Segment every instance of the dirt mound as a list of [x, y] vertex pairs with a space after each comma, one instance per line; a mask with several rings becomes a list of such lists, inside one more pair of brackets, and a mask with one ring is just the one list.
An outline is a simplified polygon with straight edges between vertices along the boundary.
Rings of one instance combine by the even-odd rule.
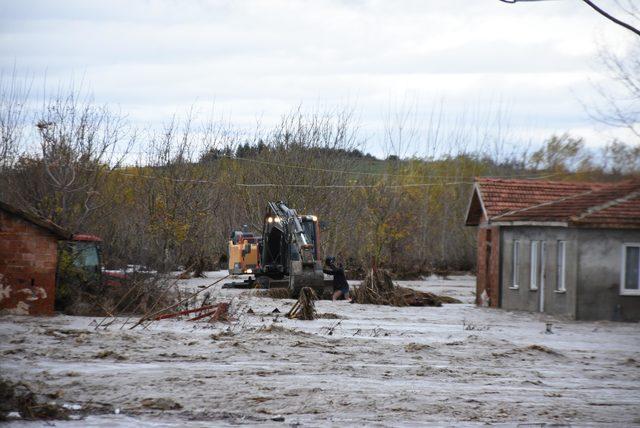
[[103, 359], [112, 358], [116, 360], [121, 360], [119, 361], [127, 360], [127, 357], [116, 352], [112, 350], [105, 350], [100, 352], [93, 355], [93, 358], [98, 359]]
[[259, 334], [272, 333], [277, 335], [290, 336], [298, 336], [306, 338], [318, 337], [313, 334], [275, 324], [276, 323], [271, 324], [266, 326], [263, 326], [256, 330], [255, 332]]
[[418, 352], [423, 350], [432, 349], [433, 349], [433, 347], [429, 345], [425, 344], [421, 344], [412, 342], [413, 343], [406, 344], [404, 348], [406, 352]]
[[558, 352], [552, 349], [542, 345], [533, 344], [528, 346], [524, 348], [521, 348], [525, 351], [529, 351], [540, 352], [556, 356], [562, 355]]
[[150, 409], [167, 411], [165, 410], [178, 410], [184, 408], [181, 404], [171, 399], [167, 398], [146, 398], [141, 401], [141, 405], [146, 408]]
[[353, 298], [356, 303], [398, 306], [442, 306], [443, 303], [462, 303], [458, 300], [448, 296], [440, 296], [433, 293], [419, 291], [404, 287], [397, 286], [393, 281], [390, 273], [383, 269], [370, 269], [364, 280], [354, 289]]
[[47, 401], [46, 397], [33, 392], [27, 384], [20, 382], [14, 383], [0, 378], [0, 421], [7, 420], [11, 412], [18, 412], [21, 419], [34, 420], [65, 420], [69, 418], [69, 413], [67, 409], [54, 403]]
[[501, 352], [495, 352], [491, 354], [495, 357], [510, 357], [519, 355], [520, 356], [524, 355], [531, 356], [535, 356], [540, 353], [547, 354], [554, 357], [564, 357], [561, 353], [550, 348], [545, 346], [536, 344], [532, 344], [524, 347], [520, 347], [512, 349], [507, 351]]

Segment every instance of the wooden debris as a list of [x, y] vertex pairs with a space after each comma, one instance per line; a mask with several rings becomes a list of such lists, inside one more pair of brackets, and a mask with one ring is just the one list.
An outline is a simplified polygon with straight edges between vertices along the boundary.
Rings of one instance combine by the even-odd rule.
[[225, 302], [222, 302], [217, 305], [215, 310], [197, 316], [189, 321], [196, 321], [204, 318], [211, 317], [209, 322], [220, 321], [229, 321], [229, 303]]
[[398, 306], [406, 306], [406, 302], [402, 295], [402, 293], [398, 292], [398, 288], [393, 282], [390, 273], [383, 269], [375, 269], [371, 268], [365, 278], [353, 291], [353, 299], [356, 303]]
[[356, 286], [352, 294], [355, 303], [400, 306], [442, 306], [442, 303], [461, 303], [457, 299], [447, 296], [440, 296], [433, 293], [419, 291], [404, 287], [397, 286], [393, 281], [390, 273], [383, 269], [371, 269], [362, 283]]
[[151, 313], [147, 313], [142, 317], [132, 326], [128, 329], [133, 329], [142, 324], [146, 322], [149, 323], [155, 320], [157, 316], [169, 310], [174, 309], [179, 306], [192, 299], [196, 296], [220, 282], [228, 278], [229, 275], [221, 278], [210, 284], [196, 292], [190, 294], [186, 297], [171, 305], [155, 311]]
[[169, 313], [160, 315], [156, 317], [155, 316], [155, 320], [158, 320], [170, 318], [174, 318], [178, 316], [185, 315], [197, 312], [201, 312], [203, 311], [210, 310], [217, 307], [216, 305], [209, 305], [205, 306], [202, 306], [198, 308], [194, 309], [185, 310], [177, 312]]
[[305, 287], [300, 290], [300, 295], [298, 300], [287, 314], [287, 317], [291, 319], [310, 320], [314, 320], [316, 317], [315, 301], [318, 300], [317, 296], [313, 289], [309, 287]]

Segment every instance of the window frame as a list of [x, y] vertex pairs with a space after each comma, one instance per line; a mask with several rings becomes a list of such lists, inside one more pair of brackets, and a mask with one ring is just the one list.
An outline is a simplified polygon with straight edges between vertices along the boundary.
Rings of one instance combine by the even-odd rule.
[[[566, 240], [557, 240], [556, 257], [556, 282], [555, 293], [566, 293]], [[562, 270], [560, 270], [560, 253], [560, 248], [562, 248]]]
[[531, 291], [537, 291], [539, 286], [538, 281], [539, 259], [539, 249], [540, 245], [539, 241], [532, 240], [530, 243], [530, 257], [529, 261], [530, 265], [530, 282], [529, 287]]
[[[625, 288], [626, 270], [626, 249], [629, 247], [636, 247], [640, 249], [640, 243], [634, 242], [627, 243], [623, 243], [622, 247], [621, 268], [620, 293], [620, 295], [633, 296], [640, 296], [640, 265], [638, 271], [638, 289], [630, 290]], [[639, 258], [639, 265], [640, 263], [640, 256]]]
[[548, 248], [547, 241], [542, 240], [540, 244], [540, 270], [539, 293], [539, 311], [544, 313], [545, 305], [545, 301], [546, 273], [548, 252]]
[[513, 240], [512, 259], [512, 279], [511, 277], [512, 282], [511, 289], [519, 289], [519, 283], [518, 285], [519, 280], [520, 268], [519, 270], [520, 262], [520, 240]]

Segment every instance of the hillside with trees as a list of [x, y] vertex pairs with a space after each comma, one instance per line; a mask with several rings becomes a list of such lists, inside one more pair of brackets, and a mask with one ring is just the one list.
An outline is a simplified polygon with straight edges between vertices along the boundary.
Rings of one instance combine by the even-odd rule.
[[[621, 180], [637, 175], [640, 170], [640, 148], [636, 142], [613, 141], [597, 150], [587, 148], [583, 140], [569, 135], [552, 135], [536, 150], [507, 151], [498, 147], [509, 147], [507, 139], [483, 145], [476, 142], [488, 139], [488, 134], [476, 135], [463, 130], [447, 136], [415, 135], [408, 142], [401, 122], [390, 124], [382, 143], [388, 148], [385, 160], [364, 152], [364, 137], [348, 111], [308, 115], [296, 109], [271, 129], [249, 136], [221, 123], [200, 123], [192, 118], [170, 121], [160, 131], [141, 133], [131, 128], [121, 116], [80, 97], [74, 92], [45, 100], [43, 109], [33, 113], [19, 96], [14, 83], [4, 85], [0, 123], [3, 155], [0, 173], [0, 198], [71, 230], [102, 236], [106, 258], [112, 267], [135, 262], [165, 271], [201, 263], [208, 268], [224, 267], [229, 233], [245, 224], [259, 234], [266, 201], [283, 200], [302, 213], [316, 214], [322, 222], [322, 249], [325, 254], [337, 255], [354, 268], [372, 261], [406, 275], [437, 270], [473, 270], [475, 262], [475, 230], [464, 227], [464, 215], [475, 176], [483, 176], [602, 181]], [[427, 147], [428, 156], [406, 156], [407, 146], [418, 143]]]

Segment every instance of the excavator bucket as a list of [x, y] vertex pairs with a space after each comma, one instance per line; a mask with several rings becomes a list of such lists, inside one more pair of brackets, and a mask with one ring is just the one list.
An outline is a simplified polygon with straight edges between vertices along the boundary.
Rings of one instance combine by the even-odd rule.
[[291, 267], [292, 270], [289, 276], [289, 293], [291, 297], [296, 298], [298, 297], [301, 289], [307, 287], [313, 288], [317, 295], [321, 297], [323, 295], [325, 286], [323, 269], [316, 261], [310, 266], [305, 266], [302, 261], [291, 261]]

